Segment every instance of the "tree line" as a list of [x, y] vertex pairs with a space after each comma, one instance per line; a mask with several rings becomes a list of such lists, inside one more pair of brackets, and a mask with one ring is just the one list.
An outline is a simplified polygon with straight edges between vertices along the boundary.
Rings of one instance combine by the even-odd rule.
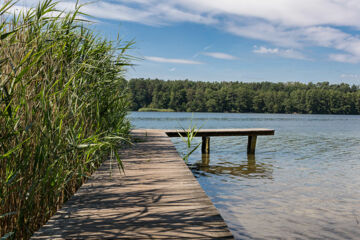
[[186, 80], [172, 80], [167, 81], [156, 79], [149, 79], [137, 78], [128, 81], [128, 87], [130, 92], [131, 106], [131, 110], [135, 111], [145, 107], [149, 108], [170, 109], [183, 112], [226, 112], [245, 113], [249, 112], [260, 113], [292, 113], [315, 114], [360, 114], [360, 90], [359, 86], [342, 83], [340, 84], [331, 84], [328, 82], [311, 83], [289, 82], [283, 83], [261, 82], [246, 83], [244, 82], [202, 82]]

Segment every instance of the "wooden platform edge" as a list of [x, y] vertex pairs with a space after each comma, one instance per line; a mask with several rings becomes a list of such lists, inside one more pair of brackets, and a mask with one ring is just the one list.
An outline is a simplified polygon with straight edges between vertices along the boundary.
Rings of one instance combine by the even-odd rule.
[[[273, 129], [257, 128], [249, 128], [245, 129], [201, 129], [197, 131], [195, 137], [204, 137], [223, 136], [262, 136], [273, 135], [275, 134], [275, 130]], [[189, 130], [175, 129], [169, 129], [165, 130], [162, 130], [170, 137], [180, 137], [180, 135], [184, 137], [185, 137], [188, 131]]]

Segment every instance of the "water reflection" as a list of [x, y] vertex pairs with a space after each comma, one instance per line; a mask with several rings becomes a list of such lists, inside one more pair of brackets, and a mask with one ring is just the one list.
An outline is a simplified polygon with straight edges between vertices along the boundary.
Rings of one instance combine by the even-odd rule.
[[246, 160], [239, 164], [234, 163], [235, 161], [228, 162], [228, 161], [217, 162], [216, 164], [211, 164], [210, 158], [210, 154], [202, 154], [202, 160], [193, 164], [189, 164], [189, 166], [197, 178], [199, 175], [203, 176], [208, 174], [221, 175], [225, 175], [229, 174], [229, 175], [247, 178], [262, 178], [273, 179], [272, 172], [273, 174], [273, 167], [271, 164], [261, 163], [256, 163], [256, 159], [254, 154], [247, 154], [247, 162]]

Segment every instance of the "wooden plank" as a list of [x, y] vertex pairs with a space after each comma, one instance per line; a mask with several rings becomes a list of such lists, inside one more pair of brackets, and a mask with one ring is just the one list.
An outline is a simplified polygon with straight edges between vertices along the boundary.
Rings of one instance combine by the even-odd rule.
[[163, 131], [155, 130], [136, 130], [132, 133], [138, 139], [135, 145], [121, 151], [121, 156], [126, 170], [125, 175], [119, 172], [115, 162], [106, 161], [79, 190], [40, 230], [33, 235], [32, 239], [177, 239], [181, 238], [194, 239], [233, 239], [232, 235], [221, 216], [177, 152], [170, 140]]
[[[197, 132], [196, 137], [201, 137], [220, 136], [236, 136], [263, 135], [274, 135], [275, 131], [272, 129], [254, 128], [251, 128], [247, 129], [201, 129]], [[185, 131], [181, 129], [182, 130], [164, 130], [166, 134], [170, 137], [179, 137], [179, 132], [182, 136], [186, 137], [186, 135], [187, 131], [185, 129]]]

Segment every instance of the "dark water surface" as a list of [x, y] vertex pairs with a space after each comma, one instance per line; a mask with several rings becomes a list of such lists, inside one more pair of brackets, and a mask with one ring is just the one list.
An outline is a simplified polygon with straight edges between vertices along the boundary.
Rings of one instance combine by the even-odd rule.
[[[246, 153], [247, 137], [211, 137], [210, 166], [203, 166], [200, 148], [190, 156], [189, 165], [202, 187], [218, 209], [236, 238], [243, 239], [360, 239], [360, 116], [328, 115], [249, 114], [209, 113], [166, 113], [133, 112], [129, 115], [136, 128], [146, 128], [169, 129], [189, 126], [190, 121], [203, 128], [271, 128], [276, 130], [275, 136], [258, 136], [255, 158], [248, 158]], [[186, 153], [186, 145], [178, 138], [171, 138], [180, 154]], [[197, 137], [194, 142], [201, 142]]]

